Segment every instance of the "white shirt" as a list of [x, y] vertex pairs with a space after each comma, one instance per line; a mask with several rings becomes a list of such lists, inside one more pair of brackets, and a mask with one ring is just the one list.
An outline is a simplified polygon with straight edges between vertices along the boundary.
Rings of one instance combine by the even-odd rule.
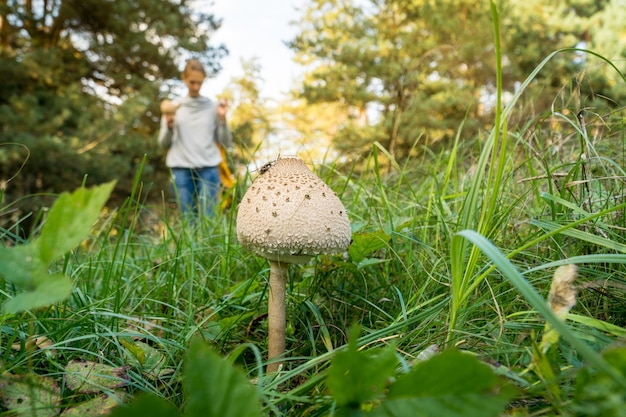
[[162, 115], [158, 142], [161, 146], [169, 148], [166, 159], [166, 165], [171, 168], [200, 168], [218, 166], [222, 160], [221, 154], [217, 144], [227, 147], [231, 146], [232, 138], [225, 122], [220, 120], [217, 113], [217, 103], [204, 96], [194, 97], [185, 96], [172, 101], [180, 107], [176, 112], [173, 129], [168, 129], [166, 119]]

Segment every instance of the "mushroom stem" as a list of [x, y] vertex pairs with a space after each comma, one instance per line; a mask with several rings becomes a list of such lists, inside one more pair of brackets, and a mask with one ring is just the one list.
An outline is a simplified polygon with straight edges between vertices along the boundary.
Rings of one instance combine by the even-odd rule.
[[[271, 361], [284, 355], [286, 342], [285, 343], [286, 313], [286, 292], [287, 272], [288, 264], [275, 261], [270, 261], [270, 268], [268, 310], [268, 326], [269, 330], [268, 351], [268, 360]], [[267, 365], [267, 373], [276, 372], [282, 363], [275, 361]]]

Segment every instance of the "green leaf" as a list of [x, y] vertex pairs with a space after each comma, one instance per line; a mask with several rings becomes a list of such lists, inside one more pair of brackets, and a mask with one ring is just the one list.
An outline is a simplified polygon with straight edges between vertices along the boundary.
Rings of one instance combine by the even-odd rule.
[[356, 263], [360, 262], [376, 251], [386, 247], [391, 237], [381, 229], [374, 232], [360, 233], [353, 234], [353, 240], [348, 250], [348, 252], [352, 260]]
[[467, 394], [420, 398], [406, 398], [386, 401], [378, 408], [366, 415], [370, 417], [476, 417], [497, 417], [502, 413], [508, 401], [506, 398], [501, 398], [495, 397], [485, 401], [485, 396], [473, 393], [467, 393]]
[[446, 394], [456, 395], [471, 391], [481, 391], [491, 389], [497, 381], [497, 376], [484, 364], [474, 357], [454, 349], [450, 349], [439, 354], [424, 362], [418, 362], [414, 369], [408, 374], [399, 378], [390, 388], [389, 398], [396, 398], [408, 396], [426, 396]]
[[127, 356], [130, 364], [139, 369], [145, 374], [154, 377], [158, 377], [172, 372], [172, 370], [165, 368], [166, 362], [165, 356], [160, 351], [144, 342], [131, 340], [120, 339], [120, 342], [124, 347], [128, 353]]
[[72, 193], [62, 193], [52, 206], [47, 216], [38, 239], [41, 263], [47, 264], [59, 258], [82, 242], [89, 233], [100, 214], [113, 189], [115, 182], [110, 182], [90, 189], [80, 188]]
[[[572, 409], [579, 415], [605, 417], [626, 417], [626, 392], [611, 378], [605, 374], [596, 372], [596, 371], [587, 367], [581, 370], [576, 380], [576, 387]], [[602, 356], [611, 367], [626, 379], [626, 347], [617, 347], [608, 349]]]
[[532, 352], [532, 368], [534, 373], [540, 378], [544, 385], [545, 396], [553, 403], [557, 403], [561, 401], [561, 389], [558, 376], [559, 373], [558, 360], [556, 353], [556, 345], [552, 345], [548, 347], [543, 347], [534, 342], [533, 341]]
[[120, 338], [120, 344], [126, 349], [128, 359], [132, 366], [137, 367], [141, 367], [145, 361], [145, 351], [140, 347], [130, 338]]
[[35, 244], [31, 243], [25, 245], [13, 247], [0, 247], [0, 276], [6, 281], [26, 289], [30, 289], [34, 287], [33, 275], [38, 272], [45, 271], [46, 266], [41, 263], [38, 256], [38, 249]]
[[381, 396], [390, 378], [395, 372], [398, 361], [393, 347], [377, 348], [359, 351], [356, 342], [356, 335], [349, 342], [348, 349], [337, 353], [331, 363], [326, 381], [329, 391], [340, 408], [345, 406], [356, 409], [362, 404], [376, 399]]
[[149, 394], [139, 394], [129, 405], [122, 405], [115, 408], [113, 410], [109, 417], [135, 417], [139, 416], [162, 417], [177, 417], [181, 416], [177, 409], [171, 404], [162, 398]]
[[38, 272], [33, 278], [35, 287], [31, 290], [18, 294], [4, 304], [3, 310], [9, 313], [16, 313], [22, 311], [34, 309], [42, 307], [59, 302], [67, 298], [72, 293], [73, 284], [69, 277], [61, 274], [57, 274], [51, 275], [44, 272]]
[[226, 416], [249, 417], [261, 417], [262, 415], [259, 396], [254, 386], [248, 381], [240, 370], [236, 369], [203, 342], [199, 340], [193, 340], [185, 359], [184, 374], [184, 389], [187, 403], [185, 417], [221, 417]]
[[474, 357], [455, 350], [448, 350], [424, 362], [420, 362], [410, 373], [400, 377], [389, 387], [388, 400], [370, 415], [377, 416], [404, 416], [463, 417], [467, 416], [480, 417], [499, 416], [514, 393], [514, 389], [502, 381], [484, 364]]
[[21, 287], [28, 291], [17, 295], [3, 306], [4, 311], [12, 313], [41, 307], [61, 301], [68, 297], [72, 290], [72, 281], [64, 275], [48, 275], [49, 264], [77, 246], [88, 234], [98, 217], [114, 186], [114, 181], [90, 189], [81, 188], [71, 194], [63, 193], [54, 203], [42, 228], [40, 236], [30, 243], [25, 245], [11, 248], [4, 247], [0, 248], [0, 269], [2, 276], [6, 281]]

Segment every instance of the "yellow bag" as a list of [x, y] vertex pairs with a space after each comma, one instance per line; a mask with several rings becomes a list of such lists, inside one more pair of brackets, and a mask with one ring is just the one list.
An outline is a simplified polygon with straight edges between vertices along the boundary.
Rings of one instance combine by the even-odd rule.
[[222, 185], [227, 188], [231, 188], [235, 185], [235, 180], [233, 175], [228, 166], [226, 156], [226, 151], [224, 147], [219, 144], [216, 145], [219, 147], [222, 158], [222, 161], [218, 167], [219, 174]]
[[218, 167], [221, 184], [223, 186], [222, 190], [220, 194], [220, 203], [219, 201], [220, 210], [223, 212], [231, 206], [232, 202], [232, 198], [233, 190], [235, 183], [235, 179], [227, 163], [226, 154], [224, 147], [217, 143], [222, 157], [222, 161]]

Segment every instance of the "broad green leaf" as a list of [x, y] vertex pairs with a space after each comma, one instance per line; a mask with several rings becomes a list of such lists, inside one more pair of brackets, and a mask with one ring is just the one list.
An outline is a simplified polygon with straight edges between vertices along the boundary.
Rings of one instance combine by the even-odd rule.
[[418, 362], [411, 372], [401, 377], [390, 387], [389, 398], [395, 398], [411, 396], [420, 396], [460, 394], [470, 391], [479, 392], [493, 388], [497, 381], [497, 376], [484, 364], [474, 357], [456, 350], [450, 349], [439, 354], [424, 362]]
[[329, 391], [339, 407], [347, 406], [353, 408], [358, 408], [361, 404], [372, 401], [381, 396], [390, 378], [394, 374], [398, 361], [393, 347], [377, 348], [359, 351], [354, 339], [351, 338], [348, 349], [337, 353], [331, 363], [326, 381]]
[[161, 417], [180, 417], [181, 415], [174, 406], [162, 398], [149, 394], [139, 394], [129, 405], [122, 405], [114, 408], [108, 417], [136, 417], [140, 416]]
[[499, 395], [495, 395], [488, 398], [484, 395], [473, 393], [456, 395], [444, 395], [436, 397], [406, 398], [386, 401], [378, 408], [366, 415], [370, 417], [470, 417], [496, 417], [501, 415], [505, 408], [508, 402], [508, 396]]
[[357, 264], [358, 269], [366, 268], [367, 267], [384, 263], [387, 263], [391, 261], [388, 259], [367, 258], [365, 258]]
[[127, 384], [127, 367], [114, 367], [104, 364], [81, 360], [72, 360], [65, 366], [65, 384], [71, 390], [82, 393], [97, 393], [106, 390], [110, 390], [122, 387]]
[[25, 417], [34, 415], [32, 410], [36, 410], [36, 415], [39, 417], [57, 416], [60, 410], [61, 398], [60, 390], [55, 381], [50, 378], [44, 377], [38, 375], [22, 376], [5, 373], [0, 378], [0, 396], [4, 402], [4, 406], [11, 411], [12, 415]]
[[166, 362], [165, 357], [161, 352], [153, 347], [143, 342], [130, 340], [120, 339], [121, 343], [127, 351], [130, 364], [145, 373], [154, 377], [158, 377], [164, 374], [171, 373], [171, 369], [166, 369], [165, 366]]
[[382, 230], [378, 230], [374, 232], [362, 233], [353, 233], [353, 240], [348, 250], [348, 252], [351, 258], [355, 263], [359, 263], [374, 252], [387, 246], [391, 236]]
[[50, 276], [47, 269], [50, 263], [75, 247], [86, 237], [100, 213], [114, 186], [114, 181], [91, 189], [82, 188], [72, 193], [63, 193], [53, 205], [42, 228], [40, 236], [30, 243], [25, 245], [11, 248], [4, 247], [0, 248], [0, 270], [4, 279], [27, 291], [17, 295], [5, 303], [3, 307], [4, 311], [11, 313], [38, 308], [64, 300], [72, 293], [72, 281], [67, 277], [59, 274]]
[[3, 310], [10, 313], [15, 313], [42, 307], [59, 302], [67, 298], [72, 293], [73, 284], [69, 277], [61, 274], [49, 274], [40, 272], [34, 276], [35, 286], [32, 290], [18, 294], [4, 304]]
[[52, 206], [46, 218], [38, 239], [41, 263], [47, 264], [59, 258], [80, 244], [88, 234], [96, 221], [116, 182], [110, 182], [90, 189], [80, 188], [72, 193], [62, 193]]
[[121, 344], [125, 349], [128, 355], [129, 360], [132, 366], [141, 367], [145, 361], [145, 353], [143, 349], [134, 343], [134, 341], [130, 338], [122, 338], [119, 340]]
[[258, 417], [262, 416], [259, 396], [254, 386], [248, 381], [240, 370], [236, 369], [202, 341], [194, 340], [191, 344], [189, 351], [185, 358], [184, 369], [184, 380], [183, 384], [186, 397], [186, 417], [221, 417], [226, 416], [249, 417]]
[[35, 244], [31, 243], [26, 245], [11, 247], [0, 247], [0, 276], [6, 281], [16, 285], [24, 289], [32, 289], [34, 285], [33, 275], [37, 273], [45, 272], [47, 265], [43, 265], [40, 261], [38, 255], [38, 249]]
[[[626, 417], [626, 392], [611, 378], [605, 374], [586, 367], [581, 370], [577, 377], [574, 399], [571, 408], [577, 415], [605, 417]], [[626, 347], [613, 347], [606, 351], [603, 356], [607, 363], [619, 374], [626, 378]]]
[[498, 416], [504, 409], [508, 401], [513, 395], [513, 390], [496, 376], [487, 366], [474, 357], [455, 350], [448, 350], [423, 362], [419, 362], [411, 372], [398, 378], [389, 388], [388, 399], [371, 415], [380, 416], [404, 416], [411, 409], [412, 416], [455, 417], [473, 416], [478, 417]]

